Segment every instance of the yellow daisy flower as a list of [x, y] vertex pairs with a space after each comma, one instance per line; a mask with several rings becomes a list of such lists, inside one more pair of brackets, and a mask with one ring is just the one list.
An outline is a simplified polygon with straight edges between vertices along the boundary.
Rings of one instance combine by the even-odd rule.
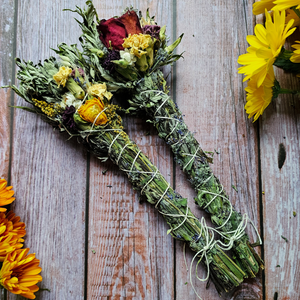
[[269, 11], [273, 8], [275, 4], [274, 5], [274, 0], [262, 0], [258, 2], [255, 2], [253, 5], [253, 13], [254, 15], [258, 15], [264, 13], [266, 9], [268, 11]]
[[239, 72], [246, 75], [244, 82], [256, 74], [257, 82], [257, 87], [261, 86], [264, 81], [266, 76], [272, 67], [284, 44], [287, 37], [293, 33], [296, 28], [290, 29], [295, 21], [291, 20], [285, 27], [285, 12], [281, 12], [275, 11], [273, 15], [273, 21], [270, 13], [269, 15], [266, 10], [266, 19], [265, 28], [262, 24], [257, 24], [254, 29], [255, 35], [251, 35], [247, 36], [247, 40], [250, 45], [251, 46], [247, 49], [248, 53], [241, 55], [238, 60], [238, 63], [245, 66], [239, 68]]
[[[16, 198], [12, 197], [14, 195], [14, 191], [12, 190], [12, 186], [7, 186], [7, 181], [4, 179], [0, 179], [0, 206], [2, 206], [7, 205], [13, 202], [15, 199]], [[2, 208], [0, 207], [0, 212], [4, 212], [8, 209], [5, 208]]]
[[254, 123], [258, 118], [263, 113], [266, 108], [271, 102], [273, 95], [273, 88], [275, 79], [274, 72], [272, 67], [269, 71], [264, 80], [262, 84], [258, 88], [257, 83], [258, 76], [256, 75], [249, 80], [247, 88], [245, 90], [247, 94], [246, 98], [247, 102], [245, 106], [246, 113], [248, 114], [250, 119], [254, 115]]
[[3, 262], [7, 254], [13, 252], [14, 250], [22, 248], [24, 240], [22, 238], [26, 235], [25, 224], [22, 222], [20, 222], [20, 217], [17, 216], [11, 211], [6, 214], [4, 213], [0, 213], [0, 262]]
[[298, 0], [277, 0], [275, 1], [274, 2], [275, 6], [274, 6], [273, 10], [277, 10], [281, 11], [285, 10], [294, 6], [298, 6], [295, 8], [298, 9], [300, 8], [300, 1]]
[[29, 250], [28, 248], [16, 250], [6, 256], [0, 271], [0, 284], [6, 289], [14, 294], [20, 295], [26, 298], [31, 299], [36, 299], [34, 292], [38, 291], [39, 287], [35, 284], [42, 281], [42, 277], [38, 275], [42, 270], [39, 266], [39, 260], [35, 258], [35, 254], [31, 254], [27, 255]]
[[293, 54], [290, 59], [293, 63], [300, 63], [300, 41], [296, 41], [294, 42], [298, 43], [291, 46], [296, 49], [295, 51], [294, 49]]

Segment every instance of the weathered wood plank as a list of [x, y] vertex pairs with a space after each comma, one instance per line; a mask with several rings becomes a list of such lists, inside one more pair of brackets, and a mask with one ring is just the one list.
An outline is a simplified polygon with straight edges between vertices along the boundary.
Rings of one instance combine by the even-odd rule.
[[[162, 218], [154, 208], [146, 203], [139, 203], [138, 195], [134, 192], [126, 177], [114, 167], [109, 164], [101, 164], [93, 159], [91, 162], [89, 224], [88, 279], [88, 299], [161, 299], [168, 300], [175, 299], [174, 292], [174, 255], [172, 238], [166, 234], [168, 228]], [[138, 119], [125, 120], [129, 135], [133, 139], [158, 167], [167, 180], [172, 181], [172, 164], [169, 151], [162, 141], [158, 138], [152, 127], [147, 123]], [[166, 24], [171, 32], [172, 24], [172, 1], [115, 1], [94, 1], [100, 18], [109, 18], [115, 15], [119, 15], [127, 6], [133, 5], [144, 13], [149, 6], [151, 15], [156, 15], [158, 24]], [[108, 169], [107, 173], [103, 176], [102, 171]], [[145, 137], [146, 131], [151, 133]]]
[[[214, 162], [212, 169], [223, 185], [236, 209], [242, 213], [247, 213], [258, 228], [260, 223], [259, 206], [258, 149], [256, 129], [248, 120], [244, 112], [245, 97], [241, 76], [237, 74], [237, 59], [240, 54], [246, 51], [247, 46], [246, 41], [247, 30], [252, 30], [251, 4], [241, 0], [233, 1], [213, 0], [208, 3], [200, 1], [177, 2], [177, 33], [186, 33], [178, 50], [178, 54], [185, 50], [183, 61], [179, 61], [176, 66], [176, 99], [178, 104], [185, 116], [185, 120], [192, 131], [196, 131], [195, 136], [204, 150], [209, 151], [218, 151], [214, 155]], [[249, 294], [255, 299], [262, 299], [262, 286], [259, 278], [250, 283], [245, 283], [235, 291], [232, 297], [236, 299], [240, 299]], [[188, 274], [181, 276], [182, 272], [176, 272], [176, 294], [179, 299], [198, 299], [192, 291], [189, 281]], [[205, 290], [205, 284], [195, 280], [194, 284], [198, 294], [205, 299], [219, 299], [213, 285], [209, 290]], [[190, 187], [181, 171], [177, 167], [176, 172], [176, 190], [187, 195], [187, 191]], [[176, 253], [179, 270], [185, 269], [182, 257], [182, 247], [176, 245]], [[195, 192], [189, 192], [188, 194], [192, 209], [197, 210], [192, 203]], [[252, 240], [257, 240], [250, 225], [247, 230]], [[191, 262], [192, 254], [187, 251], [187, 262]], [[205, 214], [198, 209], [197, 217]], [[200, 274], [205, 277], [206, 275], [202, 268]], [[233, 189], [232, 184], [236, 187], [238, 192]]]
[[[11, 84], [13, 75], [13, 63], [12, 59], [13, 57], [14, 37], [14, 14], [15, 12], [13, 0], [3, 0], [0, 6], [0, 87], [9, 84]], [[0, 178], [4, 178], [9, 181], [9, 170], [10, 142], [11, 124], [11, 109], [8, 107], [11, 103], [11, 94], [10, 90], [4, 89], [0, 89], [1, 108], [0, 119]], [[0, 299], [4, 299], [4, 291], [0, 290]]]
[[[278, 293], [278, 299], [298, 299], [300, 292], [299, 282], [300, 254], [299, 250], [300, 244], [299, 225], [300, 227], [300, 188], [299, 184], [300, 172], [300, 160], [299, 156], [300, 150], [300, 141], [299, 137], [300, 125], [300, 107], [299, 98], [286, 95], [280, 95], [280, 97], [274, 100], [266, 110], [263, 115], [260, 121], [262, 186], [264, 192], [263, 199], [264, 232], [265, 248], [266, 274], [266, 299], [273, 299], [275, 294]], [[276, 78], [284, 88], [299, 89], [299, 78], [293, 77], [278, 70]], [[283, 164], [281, 169], [279, 163], [279, 157]], [[283, 239], [282, 236], [286, 238], [288, 242]], [[280, 147], [285, 150], [279, 151]], [[296, 216], [292, 215], [295, 211]]]
[[[67, 137], [54, 132], [49, 125], [43, 122], [36, 116], [20, 110], [16, 110], [14, 120], [12, 170], [12, 182], [16, 192], [15, 211], [26, 224], [27, 234], [25, 245], [31, 249], [41, 261], [43, 281], [39, 286], [51, 290], [37, 293], [37, 299], [84, 299], [85, 244], [86, 167], [87, 163], [85, 152], [77, 145], [76, 141], [66, 142]], [[75, 43], [78, 37], [74, 29], [76, 25], [71, 12], [62, 12], [62, 9], [70, 7], [70, 1], [29, 1], [18, 1], [17, 56], [23, 59], [37, 62], [54, 54], [49, 47], [56, 47], [58, 42]], [[23, 100], [17, 99], [17, 105], [25, 105]], [[20, 297], [9, 295], [9, 299], [19, 299]], [[77, 1], [78, 4], [83, 5], [84, 1]]]
[[[0, 87], [11, 83], [13, 74], [13, 60], [14, 34], [14, 1], [10, 0], [4, 0], [0, 7]], [[0, 178], [8, 179], [9, 158], [10, 144], [10, 120], [11, 109], [9, 107], [11, 100], [11, 92], [7, 89], [0, 89], [1, 108], [0, 121]]]

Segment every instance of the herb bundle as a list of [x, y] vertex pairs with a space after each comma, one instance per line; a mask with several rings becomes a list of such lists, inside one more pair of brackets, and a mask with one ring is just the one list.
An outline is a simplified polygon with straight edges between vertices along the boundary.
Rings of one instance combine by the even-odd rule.
[[263, 262], [254, 250], [245, 231], [247, 222], [251, 222], [246, 215], [242, 215], [235, 210], [229, 200], [223, 187], [209, 166], [211, 159], [204, 152], [185, 123], [181, 112], [168, 94], [167, 85], [161, 67], [171, 64], [182, 56], [172, 53], [181, 41], [182, 35], [171, 45], [167, 46], [167, 39], [165, 33], [166, 28], [158, 26], [148, 12], [145, 20], [140, 13], [139, 18], [133, 9], [126, 9], [124, 14], [120, 17], [100, 21], [91, 1], [87, 1], [87, 10], [78, 8], [74, 11], [84, 18], [82, 22], [77, 20], [82, 30], [82, 35], [80, 39], [84, 52], [94, 70], [92, 76], [109, 84], [116, 89], [121, 96], [122, 100], [120, 105], [128, 106], [127, 113], [136, 114], [142, 111], [146, 112], [148, 120], [157, 128], [159, 136], [169, 144], [174, 154], [175, 161], [179, 164], [187, 175], [197, 193], [195, 200], [197, 204], [211, 214], [211, 219], [226, 241], [235, 241], [233, 249], [236, 254], [236, 262], [241, 266], [247, 277], [255, 277], [259, 270], [264, 268]]
[[200, 221], [193, 215], [187, 204], [187, 200], [174, 191], [159, 171], [128, 136], [123, 129], [122, 120], [118, 113], [119, 107], [111, 103], [115, 93], [115, 89], [121, 86], [93, 80], [90, 74], [95, 74], [94, 66], [88, 63], [85, 58], [75, 45], [69, 46], [61, 44], [56, 52], [60, 54], [63, 61], [59, 62], [52, 57], [35, 66], [31, 61], [22, 63], [19, 59], [15, 60], [20, 69], [17, 74], [19, 81], [19, 86], [10, 86], [14, 91], [34, 107], [19, 107], [40, 115], [44, 120], [62, 132], [66, 132], [72, 137], [76, 137], [93, 153], [101, 160], [111, 159], [126, 174], [133, 185], [162, 215], [170, 227], [169, 233], [176, 239], [185, 241], [196, 254], [194, 258], [199, 257], [199, 259], [206, 267], [209, 275], [219, 292], [228, 291], [242, 282], [245, 274], [223, 251], [231, 248], [233, 242], [223, 243], [214, 239], [214, 230], [206, 226], [204, 219]]

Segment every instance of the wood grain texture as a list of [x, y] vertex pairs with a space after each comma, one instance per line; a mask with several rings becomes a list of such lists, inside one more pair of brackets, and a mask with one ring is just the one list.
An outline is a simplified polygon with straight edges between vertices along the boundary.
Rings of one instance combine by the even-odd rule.
[[[39, 287], [51, 290], [37, 292], [37, 299], [84, 299], [85, 245], [85, 230], [86, 180], [86, 156], [82, 148], [77, 145], [76, 141], [66, 142], [67, 136], [61, 135], [33, 114], [20, 110], [16, 110], [14, 119], [12, 167], [12, 181], [16, 194], [16, 200], [14, 204], [14, 210], [26, 224], [27, 234], [25, 243], [41, 262], [43, 280]], [[56, 47], [57, 42], [76, 43], [79, 34], [74, 34], [75, 23], [72, 13], [61, 11], [70, 5], [69, 1], [29, 1], [18, 1], [17, 36], [17, 56], [23, 59], [37, 62], [54, 54], [49, 47]], [[17, 105], [24, 105], [23, 99], [17, 99]], [[8, 299], [22, 299], [10, 294]]]
[[[245, 97], [241, 76], [237, 74], [237, 59], [240, 54], [245, 52], [247, 47], [246, 40], [247, 30], [252, 30], [252, 15], [250, 3], [243, 1], [231, 1], [213, 0], [208, 4], [202, 1], [188, 1], [188, 5], [181, 1], [177, 2], [177, 33], [185, 33], [183, 40], [178, 49], [178, 53], [185, 51], [183, 61], [178, 61], [176, 67], [176, 100], [183, 113], [186, 117], [185, 120], [191, 131], [195, 131], [195, 136], [205, 151], [216, 151], [212, 168], [227, 192], [232, 203], [242, 214], [247, 213], [258, 229], [260, 227], [259, 206], [258, 147], [256, 129], [248, 120], [244, 111]], [[254, 281], [245, 289], [243, 285], [228, 298], [241, 299], [248, 294], [252, 295], [250, 299], [262, 299], [262, 287], [260, 277]], [[190, 286], [187, 276], [183, 278], [176, 274], [177, 299], [183, 299], [185, 295], [189, 295], [189, 299], [197, 299]], [[195, 285], [197, 291], [205, 299], [217, 299], [218, 295], [213, 288], [205, 292], [205, 284], [198, 281]], [[176, 188], [180, 193], [190, 188], [181, 171], [176, 168]], [[247, 230], [252, 241], [256, 241], [256, 235], [249, 224]], [[178, 261], [181, 270], [185, 268], [182, 257]], [[189, 200], [195, 196], [195, 192], [189, 192]], [[176, 247], [178, 254], [183, 252], [181, 247]], [[203, 212], [198, 209], [198, 217], [202, 216]], [[236, 186], [238, 193], [231, 187]], [[192, 260], [189, 252], [188, 261]]]
[[[169, 300], [174, 299], [174, 254], [172, 237], [166, 235], [168, 228], [163, 219], [153, 207], [147, 203], [139, 203], [139, 197], [133, 190], [125, 175], [120, 172], [117, 167], [107, 164], [102, 164], [92, 158], [90, 168], [89, 237], [88, 262], [88, 290], [87, 299], [155, 299]], [[125, 126], [129, 135], [157, 166], [168, 181], [172, 183], [172, 164], [170, 152], [147, 122], [136, 119], [125, 119]], [[109, 18], [116, 15], [120, 15], [125, 8], [131, 5], [145, 13], [148, 7], [151, 15], [156, 15], [158, 24], [166, 24], [170, 30], [172, 26], [172, 1], [94, 1], [100, 18]], [[103, 176], [102, 171], [108, 169], [107, 173]]]
[[[300, 107], [299, 98], [286, 95], [281, 95], [272, 102], [266, 110], [260, 121], [261, 152], [262, 188], [264, 192], [263, 200], [264, 237], [265, 243], [266, 281], [266, 299], [273, 299], [275, 293], [278, 293], [278, 299], [290, 300], [299, 298], [300, 291], [299, 282], [300, 256], [299, 248], [300, 244], [299, 225], [300, 227], [300, 188], [299, 184], [300, 172], [300, 140], [299, 136], [300, 128]], [[299, 80], [296, 78], [279, 70], [275, 75], [283, 88], [299, 89]], [[279, 153], [279, 148], [285, 148], [286, 155]], [[286, 238], [288, 242], [283, 239], [282, 236]], [[296, 216], [292, 215], [295, 211]], [[279, 156], [281, 162], [279, 165]]]
[[[11, 83], [13, 74], [13, 60], [14, 34], [15, 27], [14, 24], [14, 14], [15, 12], [13, 0], [4, 0], [0, 7], [0, 87]], [[10, 127], [10, 119], [11, 109], [8, 107], [11, 103], [11, 93], [9, 89], [0, 89], [1, 108], [0, 121], [0, 178], [4, 178], [8, 181], [9, 167], [10, 137], [11, 128]]]
[[[13, 63], [14, 31], [15, 28], [14, 23], [14, 17], [15, 9], [13, 0], [3, 0], [0, 6], [0, 87], [9, 84], [11, 84], [13, 75]], [[0, 178], [5, 178], [6, 180], [10, 180], [9, 175], [10, 141], [11, 127], [11, 109], [8, 107], [11, 103], [11, 93], [9, 89], [0, 89], [0, 97], [1, 101], [0, 108], [1, 113], [0, 114]], [[4, 299], [4, 291], [0, 290], [0, 299]]]

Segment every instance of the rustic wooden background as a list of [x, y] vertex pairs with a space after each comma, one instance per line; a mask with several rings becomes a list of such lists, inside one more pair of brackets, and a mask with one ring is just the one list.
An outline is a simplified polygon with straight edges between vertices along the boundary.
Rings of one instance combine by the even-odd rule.
[[[12, 207], [27, 225], [26, 245], [41, 261], [43, 281], [39, 287], [51, 290], [37, 292], [37, 299], [45, 300], [94, 299], [125, 299], [196, 300], [184, 263], [183, 244], [166, 235], [167, 227], [160, 215], [148, 203], [141, 204], [126, 177], [112, 164], [99, 162], [74, 141], [68, 141], [35, 116], [23, 111], [9, 108], [11, 104], [22, 105], [23, 101], [8, 90], [0, 89], [0, 176], [6, 178], [14, 187], [16, 199]], [[172, 94], [185, 115], [186, 121], [205, 150], [216, 151], [212, 168], [225, 187], [237, 210], [243, 213], [247, 212], [261, 233], [264, 242], [261, 253], [267, 269], [254, 280], [248, 280], [224, 299], [299, 299], [300, 291], [299, 281], [300, 163], [299, 133], [300, 129], [300, 106], [298, 98], [283, 96], [273, 102], [255, 125], [247, 117], [244, 111], [245, 97], [243, 78], [237, 74], [237, 57], [247, 49], [246, 34], [252, 34], [257, 20], [252, 14], [252, 1], [238, 0], [185, 1], [173, 0], [94, 0], [100, 19], [120, 15], [125, 7], [131, 5], [143, 11], [149, 7], [159, 24], [166, 24], [171, 41], [180, 34], [185, 33], [179, 52], [184, 51], [184, 60], [179, 61], [173, 69], [171, 85]], [[54, 54], [50, 49], [61, 42], [77, 43], [80, 32], [73, 13], [61, 10], [85, 5], [83, 0], [2, 0], [0, 6], [0, 85], [15, 83], [16, 71], [13, 60], [15, 56], [36, 62]], [[205, 214], [193, 205], [194, 193], [181, 171], [174, 164], [168, 147], [157, 137], [154, 129], [142, 120], [129, 118], [124, 121], [129, 134], [149, 156], [178, 192], [187, 197], [197, 217]], [[206, 289], [206, 284], [194, 281], [194, 285], [203, 299], [220, 299], [213, 285]], [[277, 72], [287, 86], [297, 87], [296, 80], [285, 74]], [[279, 146], [286, 149], [286, 160], [280, 170], [278, 166]], [[1, 293], [0, 298], [13, 300], [22, 298]], [[186, 251], [187, 263], [191, 261], [193, 253]], [[248, 233], [255, 240], [254, 231], [249, 226]], [[288, 238], [287, 243], [281, 236]], [[231, 186], [237, 187], [237, 193]], [[200, 274], [205, 275], [202, 268]]]

